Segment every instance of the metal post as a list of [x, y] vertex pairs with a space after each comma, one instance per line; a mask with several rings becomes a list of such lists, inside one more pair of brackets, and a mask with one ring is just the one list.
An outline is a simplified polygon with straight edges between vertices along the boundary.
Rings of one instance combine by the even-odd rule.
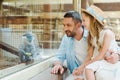
[[81, 5], [81, 0], [73, 0], [74, 10], [79, 11], [77, 12], [82, 12], [80, 11]]
[[81, 8], [86, 9], [87, 7], [87, 0], [81, 0]]
[[2, 6], [3, 0], [0, 0], [0, 15], [2, 15], [3, 7]]

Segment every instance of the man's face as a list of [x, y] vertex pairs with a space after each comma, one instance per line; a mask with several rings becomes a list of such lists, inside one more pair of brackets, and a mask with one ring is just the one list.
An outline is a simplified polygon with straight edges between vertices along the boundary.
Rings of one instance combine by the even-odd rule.
[[76, 27], [74, 22], [72, 18], [64, 18], [63, 23], [64, 27], [64, 31], [68, 37], [74, 37], [76, 34], [75, 30], [76, 32]]

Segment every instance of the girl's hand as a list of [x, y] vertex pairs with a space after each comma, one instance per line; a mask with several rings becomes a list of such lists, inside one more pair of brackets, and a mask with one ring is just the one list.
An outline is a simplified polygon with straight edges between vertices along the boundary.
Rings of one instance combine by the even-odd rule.
[[81, 66], [77, 68], [73, 71], [73, 75], [78, 76], [83, 74], [84, 68], [85, 67], [81, 67]]

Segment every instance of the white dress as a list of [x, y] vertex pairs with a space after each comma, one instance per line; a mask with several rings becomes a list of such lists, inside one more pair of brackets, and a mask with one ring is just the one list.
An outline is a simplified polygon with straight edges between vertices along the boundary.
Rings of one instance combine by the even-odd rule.
[[[109, 75], [110, 76], [105, 78], [107, 79], [104, 78], [102, 79], [102, 77], [97, 78], [97, 76], [96, 79], [97, 80], [116, 80], [120, 80], [120, 79], [118, 79], [120, 71], [120, 62], [118, 62], [114, 64], [109, 63], [105, 60], [99, 60], [101, 61], [96, 61], [92, 63], [85, 67], [88, 69], [91, 69], [96, 72], [96, 74], [97, 75], [98, 75], [97, 72], [98, 73], [102, 74], [99, 72], [104, 72], [104, 71], [108, 73], [106, 74], [102, 73], [104, 74], [100, 76], [105, 76]], [[110, 50], [114, 50], [112, 51], [118, 52], [119, 48], [119, 46], [118, 46], [116, 41], [115, 40], [114, 38], [111, 42], [109, 49]], [[95, 47], [92, 59], [96, 57], [99, 53], [98, 50], [98, 46], [96, 44], [96, 38], [94, 38], [94, 43]], [[101, 45], [103, 43], [104, 35], [107, 30], [103, 30], [101, 31], [99, 37], [100, 35], [99, 41]], [[109, 55], [109, 52], [107, 52], [106, 55]]]

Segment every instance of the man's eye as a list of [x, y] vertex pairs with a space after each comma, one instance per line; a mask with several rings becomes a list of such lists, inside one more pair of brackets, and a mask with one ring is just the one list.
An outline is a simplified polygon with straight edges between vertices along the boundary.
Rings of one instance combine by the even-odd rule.
[[67, 26], [72, 26], [69, 24], [67, 24]]

